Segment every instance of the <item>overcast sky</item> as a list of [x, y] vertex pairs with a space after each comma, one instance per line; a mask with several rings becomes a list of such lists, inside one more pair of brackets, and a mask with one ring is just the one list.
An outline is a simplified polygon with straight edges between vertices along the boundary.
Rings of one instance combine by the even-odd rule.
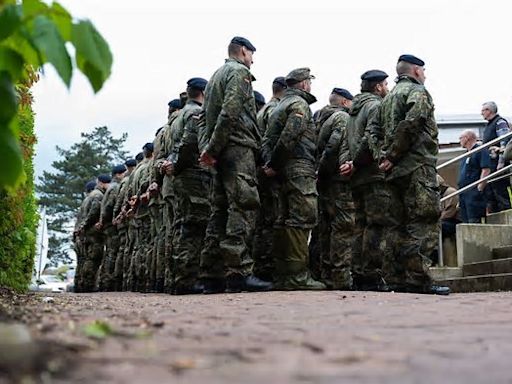
[[251, 70], [257, 80], [252, 86], [268, 99], [271, 94], [271, 82], [274, 77], [287, 74], [293, 68], [308, 66], [316, 77], [311, 90], [319, 101], [311, 107], [315, 110], [326, 104], [329, 93], [335, 86], [349, 89], [354, 94], [358, 93], [361, 73], [369, 69], [382, 69], [390, 75], [390, 86], [394, 85], [395, 66], [398, 56], [404, 53], [414, 54], [426, 62], [426, 86], [433, 96], [438, 116], [457, 114], [478, 114], [483, 101], [495, 100], [502, 115], [512, 115], [512, 90], [510, 37], [511, 23], [510, 8], [505, 1], [385, 1], [381, 0], [329, 1], [320, 0], [268, 1], [200, 0], [181, 2], [161, 0], [61, 0], [62, 4], [77, 18], [89, 18], [110, 44], [114, 59], [112, 76], [96, 96], [83, 76], [75, 71], [70, 90], [66, 88], [50, 67], [46, 68], [45, 76], [34, 87], [36, 122], [36, 130], [39, 140], [36, 159], [36, 174], [41, 174], [56, 158], [55, 145], [67, 147], [80, 139], [80, 133], [106, 124], [117, 137], [125, 131], [129, 136], [127, 147], [134, 155], [146, 141], [152, 141], [155, 131], [166, 122], [167, 102], [185, 90], [187, 79], [198, 76], [208, 78], [224, 61], [229, 40], [236, 35], [247, 37], [257, 48]]

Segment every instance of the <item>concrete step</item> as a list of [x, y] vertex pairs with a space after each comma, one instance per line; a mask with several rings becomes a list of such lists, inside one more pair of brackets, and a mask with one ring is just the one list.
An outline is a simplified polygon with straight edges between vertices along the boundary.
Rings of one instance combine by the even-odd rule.
[[496, 247], [492, 249], [492, 255], [493, 259], [499, 259], [512, 258], [512, 245], [506, 245], [504, 246]]
[[489, 224], [512, 224], [512, 209], [508, 209], [510, 210], [507, 210], [495, 213], [488, 214], [486, 218], [486, 222]]
[[[465, 264], [490, 260], [493, 260], [493, 249], [507, 246], [512, 244], [512, 225], [494, 224], [458, 224], [456, 236], [457, 242], [457, 265], [461, 266]], [[512, 256], [503, 256], [506, 257], [512, 257]]]
[[437, 281], [438, 280], [443, 280], [451, 278], [461, 277], [463, 276], [463, 272], [462, 268], [458, 267], [431, 267], [430, 270], [433, 279]]
[[437, 281], [438, 284], [449, 286], [453, 293], [478, 292], [505, 291], [512, 291], [512, 273], [504, 273], [502, 274], [493, 274], [474, 276], [470, 276], [458, 278], [451, 278]]
[[[479, 262], [465, 264], [462, 269], [462, 273], [464, 277], [471, 276], [512, 273], [512, 258], [503, 258], [499, 259]], [[448, 278], [459, 277], [457, 276], [450, 276]]]

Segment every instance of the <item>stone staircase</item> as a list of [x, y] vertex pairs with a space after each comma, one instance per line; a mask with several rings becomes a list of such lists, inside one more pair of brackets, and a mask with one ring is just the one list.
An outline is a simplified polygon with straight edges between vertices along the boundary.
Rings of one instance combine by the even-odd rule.
[[488, 215], [485, 224], [458, 224], [457, 229], [457, 258], [453, 262], [456, 266], [448, 267], [438, 267], [430, 269], [434, 278], [439, 284], [448, 285], [454, 292], [478, 292], [512, 290], [512, 210], [509, 210]]

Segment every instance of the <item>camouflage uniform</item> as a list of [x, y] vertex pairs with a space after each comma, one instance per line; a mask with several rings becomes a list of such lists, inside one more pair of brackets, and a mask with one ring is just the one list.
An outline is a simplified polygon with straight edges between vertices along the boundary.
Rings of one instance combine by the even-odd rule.
[[308, 267], [308, 254], [307, 243], [310, 230], [317, 224], [317, 194], [315, 176], [315, 167], [316, 133], [309, 104], [314, 103], [317, 99], [308, 92], [293, 88], [288, 88], [283, 97], [270, 116], [269, 126], [264, 139], [262, 153], [264, 162], [279, 174], [280, 184], [279, 188], [278, 213], [274, 235], [273, 248], [273, 256], [275, 263], [276, 289], [322, 289], [323, 285], [311, 279]]
[[119, 184], [113, 179], [105, 193], [101, 203], [100, 216], [99, 222], [102, 224], [102, 230], [105, 236], [105, 250], [99, 273], [99, 291], [109, 291], [114, 290], [114, 276], [115, 265], [118, 249], [119, 251], [119, 239], [117, 227], [112, 223], [113, 217], [113, 213], [115, 202], [119, 188]]
[[[129, 245], [128, 234], [128, 223], [125, 217], [117, 225], [117, 234], [119, 238], [119, 247], [116, 256], [113, 279], [113, 289], [116, 291], [120, 291], [127, 288], [123, 283], [126, 278], [127, 270], [125, 272], [125, 265], [128, 261], [125, 262], [126, 256], [126, 250]], [[117, 219], [121, 212], [122, 208], [126, 198], [126, 192], [131, 172], [125, 174], [125, 177], [120, 181], [117, 194], [116, 194], [113, 212], [113, 217]]]
[[205, 127], [200, 132], [200, 144], [206, 145], [199, 150], [204, 150], [216, 160], [211, 200], [211, 215], [208, 222], [205, 241], [205, 247], [201, 255], [201, 273], [203, 278], [218, 280], [226, 277], [233, 280], [249, 275], [252, 268], [252, 260], [248, 252], [249, 235], [254, 229], [255, 211], [259, 206], [256, 176], [256, 163], [255, 154], [260, 144], [260, 135], [257, 127], [254, 95], [252, 87], [253, 76], [245, 65], [230, 57], [225, 64], [214, 73], [205, 90]]
[[189, 100], [174, 122], [173, 126], [177, 139], [174, 143], [173, 151], [169, 158], [174, 168], [174, 179], [175, 207], [173, 249], [173, 293], [194, 293], [194, 285], [199, 281], [199, 271], [200, 257], [210, 210], [208, 198], [210, 189], [211, 177], [211, 172], [198, 164], [199, 153], [197, 137], [200, 119], [204, 122], [204, 116], [200, 116], [201, 110], [201, 104], [193, 100]]
[[379, 289], [383, 283], [383, 262], [391, 257], [389, 247], [385, 235], [388, 229], [396, 225], [393, 213], [389, 211], [391, 194], [387, 184], [384, 179], [384, 173], [380, 171], [376, 159], [376, 143], [372, 141], [371, 135], [372, 127], [378, 123], [378, 113], [382, 98], [374, 93], [364, 92], [354, 97], [346, 130], [340, 151], [340, 165], [348, 161], [353, 161], [355, 170], [351, 177], [351, 184], [353, 200], [355, 205], [355, 222], [354, 239], [352, 245], [352, 272], [356, 289]]
[[86, 213], [90, 208], [91, 201], [90, 193], [88, 193], [80, 205], [79, 212], [76, 219], [75, 226], [75, 230], [76, 234], [73, 239], [74, 243], [74, 248], [76, 255], [77, 266], [75, 272], [74, 284], [75, 286], [75, 292], [81, 292], [83, 285], [83, 279], [82, 272], [84, 261], [86, 256], [85, 239], [85, 234], [78, 232], [82, 223]]
[[[261, 205], [256, 218], [256, 227], [254, 233], [252, 253], [254, 264], [254, 274], [260, 278], [267, 281], [271, 281], [273, 275], [272, 242], [274, 234], [273, 228], [277, 212], [278, 192], [278, 184], [275, 178], [270, 178], [266, 176], [261, 167], [258, 167], [257, 173], [258, 185], [258, 191]], [[268, 122], [270, 115], [277, 105], [280, 100], [274, 97], [257, 113], [258, 128], [260, 132], [260, 136], [264, 136], [268, 126]]]
[[79, 229], [85, 233], [85, 256], [82, 271], [83, 282], [80, 292], [91, 292], [96, 290], [96, 283], [98, 271], [103, 258], [104, 250], [104, 234], [96, 229], [95, 225], [100, 218], [101, 204], [105, 190], [101, 187], [97, 186], [90, 194], [91, 201], [89, 208], [85, 213], [84, 217]]
[[340, 175], [339, 170], [338, 156], [342, 136], [345, 132], [348, 116], [347, 109], [343, 109], [332, 114], [321, 127], [321, 132], [325, 137], [329, 137], [323, 151], [318, 167], [318, 177], [321, 194], [322, 208], [319, 212], [323, 215], [319, 227], [319, 238], [321, 246], [321, 272], [322, 280], [335, 289], [348, 289], [352, 288], [351, 265], [351, 247], [354, 223], [354, 206], [348, 178]]
[[429, 287], [432, 282], [428, 269], [430, 262], [429, 257], [435, 249], [438, 241], [440, 209], [439, 194], [435, 167], [438, 150], [438, 130], [434, 117], [434, 107], [432, 99], [425, 87], [409, 76], [402, 74], [394, 88], [384, 99], [381, 105], [380, 114], [381, 131], [375, 133], [383, 135], [382, 157], [391, 161], [394, 165], [386, 176], [391, 188], [391, 211], [397, 214], [398, 225], [394, 225], [390, 230], [391, 241], [395, 248], [395, 256], [393, 261], [392, 270], [386, 280], [392, 284], [421, 289]]

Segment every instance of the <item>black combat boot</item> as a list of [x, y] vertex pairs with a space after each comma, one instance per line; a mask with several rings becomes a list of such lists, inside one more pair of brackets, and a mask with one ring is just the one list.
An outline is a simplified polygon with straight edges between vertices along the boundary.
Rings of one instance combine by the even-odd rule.
[[224, 293], [224, 292], [226, 288], [225, 283], [223, 279], [208, 278], [204, 278], [206, 279], [203, 279], [203, 294], [211, 294]]

